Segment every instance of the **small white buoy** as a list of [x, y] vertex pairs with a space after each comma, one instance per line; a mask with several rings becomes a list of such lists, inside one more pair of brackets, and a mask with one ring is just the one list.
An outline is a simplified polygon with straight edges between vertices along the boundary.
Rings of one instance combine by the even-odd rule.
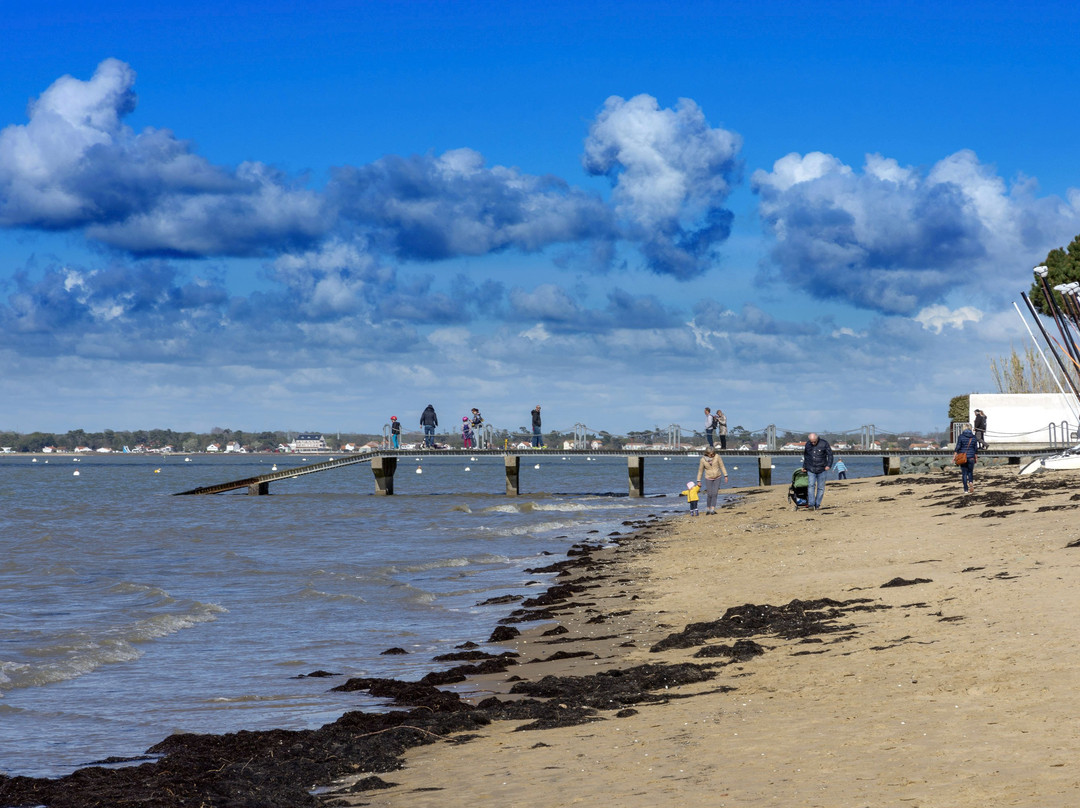
[[329, 458], [330, 461], [332, 461], [336, 458], [330, 457], [332, 458]]
[[278, 469], [275, 462], [275, 464], [272, 467], [272, 471], [277, 471]]
[[738, 467], [737, 466], [733, 466], [733, 470], [738, 470]]
[[566, 457], [562, 457], [561, 460], [565, 461], [567, 459]]
[[185, 458], [185, 462], [191, 462], [191, 458], [187, 457]]
[[32, 461], [32, 463], [34, 463], [38, 462], [37, 459], [38, 458], [33, 458]]
[[155, 469], [154, 469], [153, 473], [157, 474], [161, 472], [161, 469], [159, 468]]
[[49, 460], [45, 460], [44, 463], [47, 464], [49, 463]]
[[423, 473], [422, 468], [418, 467], [415, 473], [417, 474], [421, 474]]
[[464, 471], [469, 472], [467, 471], [471, 471], [471, 468], [467, 466], [467, 467], [464, 468]]
[[476, 460], [476, 457], [470, 457], [470, 461], [473, 462], [477, 461]]
[[540, 464], [535, 464], [534, 467], [534, 469], [540, 469]]
[[771, 465], [770, 467], [771, 469], [775, 469], [776, 467], [775, 465]]
[[667, 457], [662, 458], [666, 461], [667, 461], [670, 459]]
[[73, 476], [80, 476], [80, 472], [77, 470], [76, 469], [73, 473]]

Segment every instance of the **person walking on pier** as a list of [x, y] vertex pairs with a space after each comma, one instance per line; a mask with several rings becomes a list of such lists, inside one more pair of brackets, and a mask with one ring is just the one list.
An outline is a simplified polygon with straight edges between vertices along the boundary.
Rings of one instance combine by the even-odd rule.
[[437, 416], [433, 405], [429, 403], [422, 414], [420, 420], [420, 424], [423, 428], [424, 434], [424, 446], [430, 448], [434, 448], [434, 441], [435, 429], [438, 424]]
[[988, 445], [985, 441], [985, 433], [987, 426], [987, 417], [984, 411], [977, 409], [974, 412], [974, 435], [977, 441], [979, 449], [988, 449]]
[[535, 448], [542, 448], [541, 417], [541, 408], [538, 403], [531, 412], [532, 424], [532, 446]]
[[971, 429], [971, 424], [964, 424], [963, 429], [958, 438], [954, 451], [956, 455], [964, 454], [966, 462], [960, 465], [962, 481], [965, 494], [974, 493], [973, 473], [976, 461], [976, 454], [978, 447], [978, 439]]
[[469, 419], [467, 416], [462, 418], [462, 432], [463, 448], [467, 449], [473, 447], [473, 433]]
[[718, 492], [722, 479], [726, 482], [728, 478], [727, 472], [722, 458], [718, 456], [713, 446], [707, 446], [699, 463], [697, 475], [697, 483], [699, 487], [704, 478], [706, 497], [706, 515], [712, 515], [716, 513], [716, 508]]
[[705, 434], [708, 446], [713, 448], [714, 444], [714, 433], [716, 425], [714, 417], [710, 407], [704, 407], [705, 423]]
[[714, 421], [716, 429], [716, 435], [720, 443], [721, 450], [726, 450], [727, 446], [727, 420], [722, 410], [716, 408], [714, 415]]
[[815, 433], [810, 433], [804, 449], [802, 468], [806, 470], [809, 477], [808, 506], [816, 510], [820, 509], [825, 487], [828, 472], [833, 464], [833, 455], [831, 447], [827, 440], [821, 438]]
[[401, 426], [396, 415], [391, 416], [390, 432], [391, 436], [392, 448], [396, 449], [400, 449], [400, 442]]

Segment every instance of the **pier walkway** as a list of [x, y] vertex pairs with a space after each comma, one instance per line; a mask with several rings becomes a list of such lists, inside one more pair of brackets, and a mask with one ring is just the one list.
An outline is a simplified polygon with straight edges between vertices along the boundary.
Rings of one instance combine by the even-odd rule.
[[[556, 456], [569, 459], [614, 456], [627, 458], [628, 492], [630, 496], [644, 496], [646, 457], [660, 458], [675, 456], [700, 456], [700, 452], [661, 446], [654, 449], [619, 450], [495, 449], [470, 449], [378, 450], [345, 456], [261, 475], [183, 491], [176, 495], [201, 495], [243, 490], [255, 495], [267, 495], [271, 483], [361, 463], [370, 463], [377, 495], [392, 495], [398, 459], [404, 457], [500, 456], [504, 458], [507, 496], [519, 495], [520, 466], [522, 457]], [[952, 448], [930, 451], [845, 449], [843, 456], [881, 456], [884, 475], [899, 475], [902, 457], [952, 457]], [[772, 485], [772, 457], [799, 457], [803, 452], [778, 450], [767, 451], [717, 450], [717, 454], [726, 459], [757, 458], [759, 485]], [[1029, 446], [1021, 450], [1014, 448], [990, 450], [979, 453], [983, 457], [1006, 457], [1010, 465], [1018, 465], [1040, 456], [1061, 450], [1048, 446]]]

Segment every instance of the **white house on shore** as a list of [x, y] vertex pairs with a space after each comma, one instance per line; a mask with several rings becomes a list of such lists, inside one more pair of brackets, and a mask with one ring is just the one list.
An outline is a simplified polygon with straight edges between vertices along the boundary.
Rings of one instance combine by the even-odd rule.
[[326, 452], [331, 451], [321, 433], [303, 433], [297, 435], [296, 439], [289, 444], [289, 447], [292, 452]]

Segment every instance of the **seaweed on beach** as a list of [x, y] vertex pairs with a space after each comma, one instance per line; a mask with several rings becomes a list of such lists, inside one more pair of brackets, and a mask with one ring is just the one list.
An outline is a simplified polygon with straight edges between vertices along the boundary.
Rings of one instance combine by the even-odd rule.
[[558, 699], [560, 703], [566, 703], [599, 709], [616, 709], [627, 705], [663, 701], [671, 695], [665, 691], [672, 687], [708, 681], [716, 676], [716, 672], [702, 665], [690, 663], [668, 665], [646, 664], [623, 670], [616, 669], [586, 676], [546, 676], [536, 682], [518, 682], [511, 689], [511, 694]]
[[841, 601], [825, 598], [810, 601], [794, 600], [782, 606], [747, 604], [743, 606], [729, 608], [721, 618], [714, 621], [688, 624], [683, 631], [671, 634], [651, 647], [651, 653], [706, 645], [707, 640], [721, 638], [746, 638], [754, 636], [775, 636], [786, 639], [799, 639], [819, 634], [833, 633], [847, 629], [837, 623], [850, 611], [859, 610], [889, 608], [884, 605], [866, 606], [873, 602], [867, 598]]

